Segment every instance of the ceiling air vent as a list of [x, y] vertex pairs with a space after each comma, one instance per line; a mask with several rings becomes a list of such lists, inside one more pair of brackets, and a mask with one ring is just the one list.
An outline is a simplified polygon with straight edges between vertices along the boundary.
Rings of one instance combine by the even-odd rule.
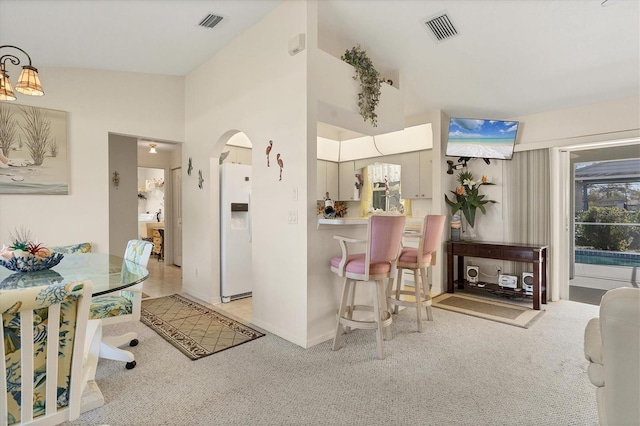
[[212, 14], [210, 14], [204, 18], [199, 24], [199, 26], [205, 27], [207, 28], [211, 28], [215, 27], [218, 23], [220, 23], [223, 18], [224, 17]]
[[424, 24], [429, 31], [435, 38], [439, 42], [446, 40], [458, 35], [458, 31], [457, 30], [446, 13], [440, 13], [435, 16], [425, 21]]

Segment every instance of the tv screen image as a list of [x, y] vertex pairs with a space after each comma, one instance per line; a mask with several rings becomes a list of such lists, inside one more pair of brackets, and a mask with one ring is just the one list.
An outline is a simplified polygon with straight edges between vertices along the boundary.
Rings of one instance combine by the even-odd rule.
[[501, 159], [508, 160], [512, 158], [518, 125], [517, 121], [508, 121], [481, 119], [451, 118], [450, 120], [446, 153], [447, 156], [470, 158]]

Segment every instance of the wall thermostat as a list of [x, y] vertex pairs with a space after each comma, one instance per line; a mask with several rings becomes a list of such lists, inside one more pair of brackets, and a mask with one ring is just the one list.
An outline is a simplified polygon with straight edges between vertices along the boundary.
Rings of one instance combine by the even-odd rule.
[[295, 36], [289, 40], [288, 47], [288, 51], [291, 56], [293, 56], [299, 53], [305, 49], [305, 35], [306, 34], [302, 33]]

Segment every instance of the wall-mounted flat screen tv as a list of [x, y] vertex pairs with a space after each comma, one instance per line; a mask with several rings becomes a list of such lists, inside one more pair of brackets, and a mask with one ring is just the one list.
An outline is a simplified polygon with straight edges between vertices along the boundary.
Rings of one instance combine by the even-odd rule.
[[459, 157], [468, 159], [473, 158], [496, 159], [510, 160], [513, 154], [518, 125], [517, 121], [507, 121], [483, 119], [451, 118], [449, 128], [446, 152], [446, 156]]

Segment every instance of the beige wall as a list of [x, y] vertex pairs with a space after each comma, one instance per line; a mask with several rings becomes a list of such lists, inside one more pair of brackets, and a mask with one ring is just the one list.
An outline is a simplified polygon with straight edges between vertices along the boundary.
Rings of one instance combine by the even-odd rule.
[[541, 147], [570, 145], [586, 141], [592, 142], [637, 136], [640, 129], [640, 95], [598, 103], [553, 111], [511, 118], [521, 123], [522, 128], [519, 128], [516, 150], [522, 150], [533, 149]]
[[108, 224], [109, 234], [109, 253], [118, 256], [123, 256], [128, 240], [138, 239], [137, 206], [138, 171], [137, 164], [137, 139], [119, 135], [110, 134], [108, 140], [109, 150], [108, 154], [109, 162], [109, 176], [113, 176], [114, 172], [118, 172], [120, 179], [119, 185], [115, 186], [112, 182], [109, 186], [109, 220]]
[[[306, 346], [306, 264], [307, 238], [306, 234], [307, 186], [307, 105], [306, 50], [294, 56], [288, 54], [288, 40], [300, 33], [306, 33], [306, 2], [283, 2], [279, 7], [186, 77], [185, 92], [186, 141], [182, 157], [193, 157], [195, 175], [183, 177], [183, 290], [207, 302], [217, 303], [220, 299], [218, 158], [230, 136], [239, 130], [246, 134], [252, 145], [252, 237], [253, 265], [246, 264], [253, 269], [253, 320], [255, 324], [302, 346]], [[270, 167], [266, 166], [265, 149], [269, 140], [274, 141]], [[276, 162], [276, 153], [281, 153], [284, 164], [283, 177], [279, 182], [279, 169]], [[287, 224], [288, 211], [298, 212], [298, 224]], [[201, 170], [205, 179], [203, 190], [197, 187], [197, 170]], [[297, 188], [298, 200], [291, 198], [292, 188]]]
[[68, 122], [70, 173], [70, 194], [64, 196], [42, 195], [0, 195], [0, 243], [6, 243], [12, 230], [23, 226], [31, 230], [33, 236], [45, 244], [58, 245], [89, 241], [93, 242], [95, 251], [106, 253], [110, 252], [109, 241], [109, 190], [111, 183], [109, 168], [109, 133], [177, 141], [183, 140], [184, 130], [184, 79], [180, 77], [62, 68], [52, 68], [40, 67], [40, 73], [47, 95], [38, 98], [20, 95], [16, 103], [68, 111]]

